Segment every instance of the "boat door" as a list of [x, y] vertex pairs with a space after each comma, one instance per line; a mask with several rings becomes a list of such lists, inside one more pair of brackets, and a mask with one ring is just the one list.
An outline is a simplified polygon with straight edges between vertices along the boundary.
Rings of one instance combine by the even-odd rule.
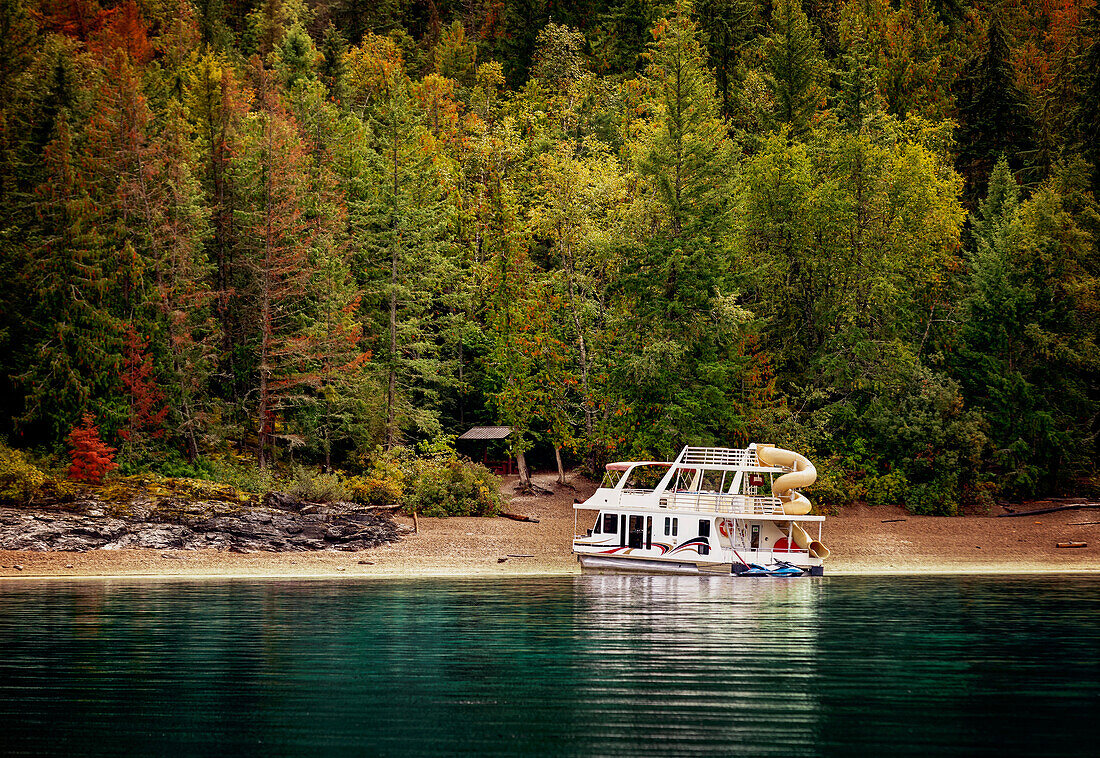
[[630, 515], [629, 520], [628, 545], [631, 548], [642, 549], [645, 543], [644, 536], [644, 517], [640, 515]]

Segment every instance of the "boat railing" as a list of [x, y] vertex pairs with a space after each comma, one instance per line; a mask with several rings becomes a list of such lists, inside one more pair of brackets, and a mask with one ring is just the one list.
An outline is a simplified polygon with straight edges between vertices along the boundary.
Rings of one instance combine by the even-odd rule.
[[746, 468], [759, 465], [756, 456], [755, 449], [723, 448], [689, 447], [684, 451], [679, 463], [683, 466], [692, 465], [702, 467], [709, 465]]
[[783, 515], [783, 503], [779, 498], [736, 494], [730, 494], [698, 491], [669, 493], [662, 496], [659, 501], [659, 507], [706, 512], [746, 514], [751, 515]]

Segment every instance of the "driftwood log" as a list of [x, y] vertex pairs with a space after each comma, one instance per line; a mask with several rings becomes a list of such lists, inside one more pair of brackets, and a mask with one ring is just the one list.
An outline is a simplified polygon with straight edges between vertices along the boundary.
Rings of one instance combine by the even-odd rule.
[[[1047, 507], [1022, 511], [1014, 511], [998, 514], [998, 517], [1022, 517], [1062, 511], [1089, 508], [1100, 508], [1100, 503], [1094, 502], [1083, 502], [1077, 503]], [[1001, 507], [1008, 507], [1003, 505]]]
[[506, 518], [522, 522], [539, 523], [539, 519], [530, 516], [503, 511], [499, 514]]

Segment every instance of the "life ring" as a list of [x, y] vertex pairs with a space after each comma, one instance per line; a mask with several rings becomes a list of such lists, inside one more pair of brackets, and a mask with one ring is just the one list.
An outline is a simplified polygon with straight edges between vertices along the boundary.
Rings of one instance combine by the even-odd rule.
[[730, 538], [730, 525], [728, 519], [718, 519], [718, 529], [720, 533], [723, 537]]

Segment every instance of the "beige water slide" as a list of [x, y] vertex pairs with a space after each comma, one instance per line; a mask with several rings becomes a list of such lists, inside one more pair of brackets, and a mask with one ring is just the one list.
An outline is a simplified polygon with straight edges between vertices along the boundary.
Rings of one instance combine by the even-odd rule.
[[[757, 459], [762, 465], [791, 468], [772, 482], [772, 494], [783, 502], [783, 510], [785, 514], [794, 516], [808, 514], [812, 508], [809, 499], [795, 489], [806, 487], [814, 483], [817, 477], [816, 468], [807, 458], [796, 452], [779, 448], [769, 444], [757, 444], [756, 449]], [[822, 543], [810, 537], [804, 529], [793, 522], [790, 526], [794, 541], [800, 548], [808, 550], [812, 556], [824, 559], [831, 553]]]

